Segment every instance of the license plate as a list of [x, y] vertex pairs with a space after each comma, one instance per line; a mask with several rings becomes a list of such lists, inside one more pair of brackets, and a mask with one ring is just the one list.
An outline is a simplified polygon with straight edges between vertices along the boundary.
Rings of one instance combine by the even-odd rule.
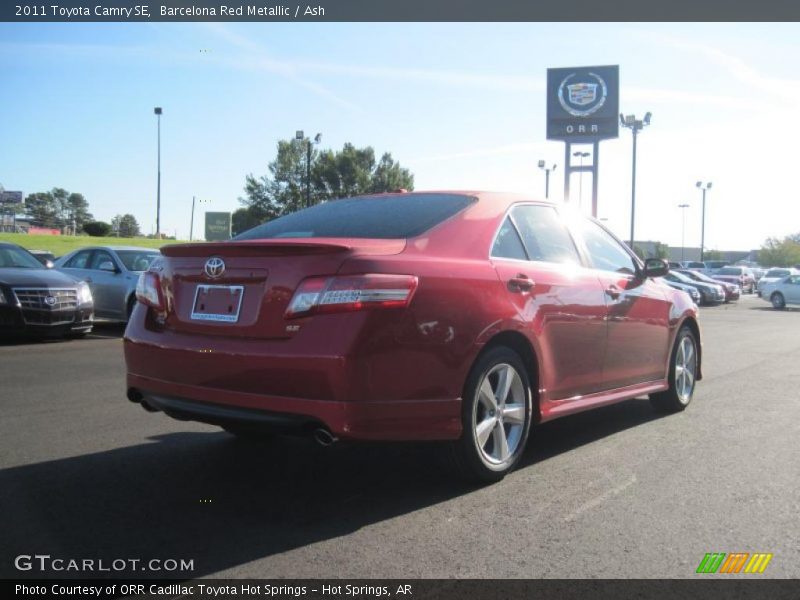
[[197, 286], [196, 292], [191, 315], [191, 319], [196, 320], [234, 323], [238, 321], [244, 290], [243, 286], [211, 285], [202, 284]]

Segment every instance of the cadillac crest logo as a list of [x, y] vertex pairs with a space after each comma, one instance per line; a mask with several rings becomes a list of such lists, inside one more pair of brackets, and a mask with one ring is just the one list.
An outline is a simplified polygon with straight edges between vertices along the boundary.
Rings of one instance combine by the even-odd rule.
[[586, 117], [593, 114], [602, 107], [606, 100], [608, 91], [606, 83], [600, 76], [592, 72], [589, 72], [578, 80], [576, 73], [572, 73], [563, 79], [558, 89], [558, 99], [563, 109], [573, 116], [580, 117]]
[[205, 272], [208, 277], [213, 279], [222, 276], [225, 270], [225, 263], [221, 258], [217, 257], [211, 257], [206, 261], [204, 269]]
[[52, 307], [53, 306], [57, 303], [57, 298], [51, 295], [47, 295], [44, 299], [45, 304]]

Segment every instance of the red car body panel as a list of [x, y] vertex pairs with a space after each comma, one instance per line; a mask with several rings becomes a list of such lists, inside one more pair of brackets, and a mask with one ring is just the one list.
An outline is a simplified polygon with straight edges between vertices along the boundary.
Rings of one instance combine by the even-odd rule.
[[[129, 396], [179, 417], [206, 420], [201, 410], [245, 411], [291, 417], [307, 425], [327, 428], [342, 439], [401, 440], [457, 439], [461, 434], [461, 398], [468, 373], [482, 349], [498, 335], [511, 336], [530, 347], [540, 422], [666, 388], [670, 351], [680, 326], [688, 320], [696, 328], [697, 309], [689, 297], [655, 280], [598, 271], [589, 267], [489, 258], [494, 237], [510, 206], [529, 200], [513, 195], [452, 191], [478, 199], [467, 208], [417, 237], [397, 240], [319, 238], [250, 240], [165, 247], [159, 272], [166, 309], [163, 315], [140, 303], [129, 321], [124, 340]], [[419, 283], [408, 306], [286, 318], [285, 311], [300, 282], [307, 277], [366, 273], [415, 275]], [[244, 289], [240, 318], [235, 324], [191, 320], [196, 285], [210, 282], [202, 267], [210, 256], [222, 257], [229, 267], [216, 283], [241, 285]], [[510, 293], [508, 282], [521, 274], [530, 278], [534, 285], [524, 293]], [[613, 284], [620, 294], [613, 301], [605, 291]]]

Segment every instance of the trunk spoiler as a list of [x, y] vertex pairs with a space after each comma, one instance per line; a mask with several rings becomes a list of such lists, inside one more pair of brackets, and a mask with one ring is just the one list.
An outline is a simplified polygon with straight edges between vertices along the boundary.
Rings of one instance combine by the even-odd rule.
[[177, 244], [167, 245], [161, 248], [161, 253], [168, 257], [203, 257], [218, 254], [229, 256], [274, 256], [294, 254], [327, 254], [345, 252], [357, 254], [382, 255], [398, 254], [404, 250], [406, 245], [406, 239], [369, 239], [347, 238], [271, 238], [256, 240], [236, 240], [220, 242]]

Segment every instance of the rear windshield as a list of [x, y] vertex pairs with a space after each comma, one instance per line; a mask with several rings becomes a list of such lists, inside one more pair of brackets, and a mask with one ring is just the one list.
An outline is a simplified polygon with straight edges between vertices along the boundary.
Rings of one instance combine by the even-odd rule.
[[718, 275], [742, 275], [742, 268], [732, 267], [726, 267], [718, 270]]
[[477, 200], [473, 197], [450, 194], [399, 194], [391, 195], [371, 196], [334, 200], [278, 218], [251, 229], [233, 238], [239, 240], [275, 238], [299, 238], [330, 237], [355, 238], [379, 238], [386, 239], [415, 237], [457, 213]]
[[705, 264], [701, 262], [691, 262], [687, 265], [691, 268], [705, 268]]

